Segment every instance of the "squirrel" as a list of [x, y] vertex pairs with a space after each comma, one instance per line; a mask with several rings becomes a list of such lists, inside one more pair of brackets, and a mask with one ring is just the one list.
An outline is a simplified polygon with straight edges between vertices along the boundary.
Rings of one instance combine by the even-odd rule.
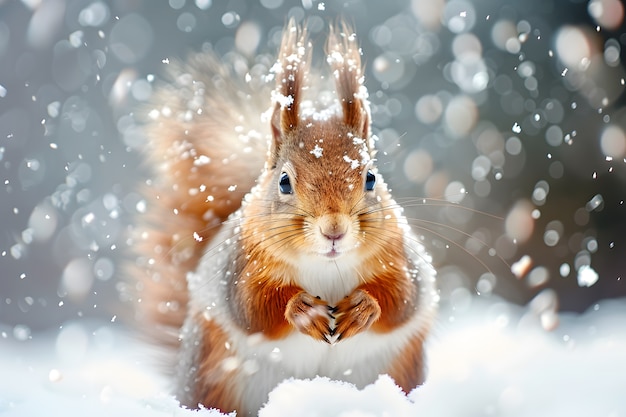
[[146, 211], [138, 221], [133, 245], [136, 255], [133, 265], [136, 315], [141, 327], [158, 339], [157, 344], [175, 349], [168, 369], [173, 375], [177, 399], [188, 408], [207, 407], [254, 416], [268, 399], [269, 392], [284, 379], [323, 376], [364, 386], [375, 381], [379, 374], [389, 374], [406, 393], [425, 382], [424, 342], [433, 323], [438, 301], [435, 273], [429, 254], [412, 230], [377, 169], [367, 90], [364, 82], [360, 48], [351, 26], [342, 21], [330, 26], [325, 53], [335, 97], [321, 110], [314, 108], [321, 100], [311, 99], [324, 77], [311, 72], [312, 45], [306, 28], [290, 20], [285, 27], [277, 59], [268, 76], [276, 87], [241, 80], [211, 52], [198, 53], [183, 63], [170, 65], [170, 80], [155, 93], [147, 125], [146, 161], [153, 177], [145, 185]]

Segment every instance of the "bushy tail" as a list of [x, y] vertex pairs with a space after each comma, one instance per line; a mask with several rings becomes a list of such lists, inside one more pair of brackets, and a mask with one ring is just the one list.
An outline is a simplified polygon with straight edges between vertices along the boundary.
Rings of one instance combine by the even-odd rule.
[[146, 147], [145, 160], [151, 173], [143, 191], [146, 202], [146, 212], [138, 217], [133, 232], [132, 248], [135, 254], [130, 267], [137, 323], [160, 345], [176, 347], [179, 343], [178, 332], [185, 318], [188, 298], [186, 274], [196, 268], [207, 242], [217, 233], [219, 226], [229, 215], [240, 207], [243, 196], [250, 190], [265, 165], [270, 122], [262, 122], [262, 113], [270, 107], [270, 95], [262, 76], [246, 76], [249, 82], [244, 82], [244, 74], [237, 75], [231, 66], [224, 65], [211, 52], [193, 55], [185, 64], [170, 64], [169, 79], [157, 91], [151, 107], [147, 112], [146, 133], [148, 139]]

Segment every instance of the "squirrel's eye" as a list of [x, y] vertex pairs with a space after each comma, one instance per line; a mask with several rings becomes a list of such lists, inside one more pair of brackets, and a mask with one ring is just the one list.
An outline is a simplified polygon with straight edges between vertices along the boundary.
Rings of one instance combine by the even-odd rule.
[[370, 170], [368, 170], [366, 174], [365, 181], [365, 190], [367, 191], [373, 191], [376, 183], [376, 177], [374, 173]]
[[291, 185], [289, 176], [286, 172], [282, 172], [280, 176], [279, 183], [279, 191], [283, 194], [292, 194], [293, 190]]

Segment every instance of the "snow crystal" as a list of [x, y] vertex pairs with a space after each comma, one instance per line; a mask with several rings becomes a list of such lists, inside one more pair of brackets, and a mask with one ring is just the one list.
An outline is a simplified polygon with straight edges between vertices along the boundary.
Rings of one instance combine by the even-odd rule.
[[523, 278], [527, 274], [530, 269], [532, 265], [532, 258], [528, 255], [524, 255], [516, 262], [511, 265], [511, 271], [518, 279]]
[[351, 159], [348, 155], [344, 155], [343, 160], [350, 164], [351, 168], [351, 169], [355, 169], [359, 167], [360, 164], [358, 160], [355, 159]]
[[277, 103], [280, 105], [281, 109], [284, 109], [290, 106], [294, 102], [294, 98], [291, 96], [286, 96], [275, 90], [273, 90], [271, 94], [271, 98], [273, 103]]
[[602, 196], [601, 194], [597, 194], [589, 200], [586, 205], [585, 208], [590, 212], [596, 209], [602, 205], [604, 201]]
[[[327, 55], [327, 62], [330, 64], [335, 64], [333, 63], [341, 64], [344, 62], [344, 58], [342, 54], [337, 51], [333, 51]], [[339, 78], [339, 73], [340, 72], [336, 71], [334, 72], [335, 78]]]
[[315, 121], [325, 121], [330, 119], [334, 116], [341, 114], [341, 107], [339, 104], [338, 100], [335, 99], [334, 101], [322, 109], [321, 110], [316, 108], [311, 100], [306, 100], [301, 103], [300, 110], [300, 115], [303, 120], [307, 119], [311, 119]]
[[82, 220], [83, 224], [91, 224], [95, 218], [95, 214], [90, 212], [85, 215]]
[[317, 144], [316, 144], [313, 150], [312, 149], [309, 153], [313, 154], [316, 158], [318, 158], [322, 157], [323, 149]]
[[135, 208], [138, 213], [145, 213], [147, 209], [147, 203], [146, 201], [142, 199], [137, 202]]
[[579, 286], [584, 287], [589, 287], [594, 285], [598, 281], [599, 277], [598, 273], [589, 265], [582, 265], [578, 270], [577, 281]]
[[201, 155], [194, 159], [194, 166], [201, 166], [209, 164], [211, 160], [208, 156], [204, 155]]
[[81, 30], [77, 30], [69, 35], [69, 41], [72, 47], [77, 48], [81, 46], [83, 42], [84, 32]]

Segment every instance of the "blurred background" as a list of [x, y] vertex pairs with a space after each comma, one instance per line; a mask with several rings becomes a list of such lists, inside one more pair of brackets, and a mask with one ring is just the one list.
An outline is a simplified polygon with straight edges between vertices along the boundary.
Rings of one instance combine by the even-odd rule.
[[132, 113], [149, 98], [169, 61], [208, 48], [255, 63], [259, 54], [275, 54], [286, 17], [307, 20], [315, 41], [339, 15], [353, 22], [362, 45], [375, 132], [379, 138], [379, 167], [436, 261], [444, 301], [463, 304], [473, 295], [488, 297], [493, 294], [529, 308], [550, 329], [556, 310], [581, 311], [594, 306], [598, 300], [625, 296], [626, 246], [626, 113], [624, 109], [624, 5], [618, 0], [397, 0], [377, 1], [259, 0], [0, 0], [0, 323], [11, 327], [15, 338], [27, 338], [32, 331], [55, 327], [71, 319], [94, 317], [114, 321], [126, 308], [117, 291], [124, 279], [119, 262], [128, 254], [126, 235], [134, 217], [145, 208], [137, 187], [144, 179], [140, 155], [144, 139]]

